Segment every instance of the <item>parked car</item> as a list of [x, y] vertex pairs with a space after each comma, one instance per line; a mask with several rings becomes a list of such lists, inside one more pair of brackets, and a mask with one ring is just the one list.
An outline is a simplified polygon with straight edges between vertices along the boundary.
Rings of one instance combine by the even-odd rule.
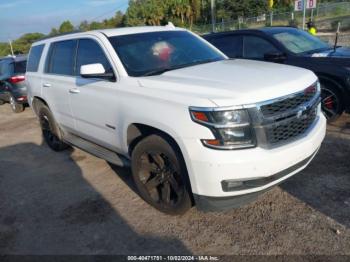
[[143, 27], [103, 30], [72, 34], [51, 38], [34, 43], [30, 52], [26, 77], [29, 89], [29, 102], [38, 117], [45, 141], [54, 151], [61, 151], [72, 145], [117, 165], [124, 166], [131, 165], [132, 176], [142, 198], [157, 209], [170, 214], [182, 214], [195, 203], [202, 210], [220, 210], [238, 206], [253, 200], [256, 196], [300, 171], [308, 165], [317, 152], [325, 135], [326, 120], [320, 110], [320, 86], [314, 73], [305, 69], [262, 62], [242, 60], [231, 60], [203, 39], [189, 31], [171, 26], [159, 27]]
[[219, 33], [205, 35], [204, 38], [214, 45], [231, 58], [238, 58], [259, 60], [279, 63], [297, 66], [312, 70], [316, 74], [320, 80], [322, 88], [322, 109], [329, 121], [335, 120], [345, 111], [350, 112], [350, 49], [338, 46], [335, 48], [308, 33], [298, 29], [290, 27], [267, 27], [269, 28], [241, 30]]
[[27, 59], [27, 55], [20, 55], [22, 56], [9, 57], [5, 57], [0, 59], [0, 105], [6, 103], [10, 103], [12, 111], [16, 113], [23, 112], [27, 103], [27, 89], [25, 81], [25, 75]]

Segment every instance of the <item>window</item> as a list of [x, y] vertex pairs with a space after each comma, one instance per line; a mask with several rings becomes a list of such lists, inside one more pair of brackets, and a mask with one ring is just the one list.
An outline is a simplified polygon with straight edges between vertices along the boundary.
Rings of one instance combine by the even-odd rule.
[[184, 31], [164, 31], [160, 32], [141, 33], [110, 37], [109, 40], [117, 53], [129, 75], [137, 77], [161, 74], [168, 71], [200, 64], [209, 63], [226, 59], [223, 55], [218, 52], [204, 41], [188, 32]]
[[13, 73], [13, 64], [12, 59], [4, 59], [0, 64], [0, 77], [2, 78], [6, 78], [12, 75]]
[[244, 58], [253, 59], [263, 59], [265, 54], [267, 53], [274, 52], [278, 52], [278, 51], [271, 43], [264, 39], [260, 37], [252, 36], [245, 36], [244, 39]]
[[30, 72], [37, 72], [38, 70], [39, 64], [41, 57], [43, 51], [44, 45], [37, 45], [39, 46], [34, 46], [31, 48], [28, 60], [27, 71]]
[[320, 38], [315, 37], [308, 33], [301, 30], [293, 29], [292, 31], [291, 29], [287, 31], [280, 31], [272, 34], [274, 38], [282, 44], [290, 51], [296, 54], [306, 53], [308, 52], [313, 53], [328, 50], [332, 48], [327, 44], [319, 39]]
[[89, 39], [82, 39], [80, 40], [79, 40], [77, 56], [76, 75], [80, 75], [80, 66], [85, 65], [99, 63], [103, 65], [105, 69], [106, 73], [113, 73], [113, 70], [109, 62], [99, 44], [93, 40]]
[[[23, 60], [25, 61], [18, 61], [14, 63], [14, 73], [17, 74], [24, 74], [26, 71], [26, 67], [27, 61]], [[36, 70], [37, 72], [37, 69]]]
[[77, 41], [75, 40], [69, 40], [65, 41], [57, 42], [51, 45], [49, 52], [48, 61], [46, 67], [46, 72], [55, 74], [64, 75], [74, 75], [74, 64], [75, 56]]
[[232, 58], [242, 57], [242, 37], [238, 36], [224, 36], [210, 40], [210, 42], [229, 57]]

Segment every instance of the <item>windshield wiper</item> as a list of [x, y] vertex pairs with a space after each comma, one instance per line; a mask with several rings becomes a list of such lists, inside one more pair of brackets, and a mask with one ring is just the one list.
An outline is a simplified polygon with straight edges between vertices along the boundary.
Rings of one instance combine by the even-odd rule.
[[167, 67], [160, 69], [150, 71], [142, 75], [143, 76], [148, 76], [159, 75], [164, 73], [170, 71], [183, 68], [197, 65], [202, 64], [219, 61], [221, 59], [208, 59], [206, 60], [194, 61], [194, 62], [187, 64], [170, 67]]

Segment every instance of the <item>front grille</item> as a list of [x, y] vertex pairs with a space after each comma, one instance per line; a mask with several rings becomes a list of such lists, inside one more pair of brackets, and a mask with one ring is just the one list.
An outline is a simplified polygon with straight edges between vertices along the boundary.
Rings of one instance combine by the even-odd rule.
[[311, 109], [299, 118], [294, 118], [290, 121], [284, 121], [286, 122], [275, 127], [269, 128], [266, 129], [266, 133], [267, 139], [270, 144], [274, 144], [282, 142], [287, 141], [305, 133], [306, 131], [312, 124], [315, 120], [317, 115], [317, 107]]
[[262, 120], [262, 124], [266, 145], [276, 145], [280, 143], [285, 143], [290, 141], [305, 133], [312, 125], [317, 117], [319, 98], [319, 92], [316, 83], [303, 91], [274, 101], [260, 106], [260, 113]]
[[277, 115], [294, 109], [297, 108], [311, 100], [316, 94], [317, 92], [317, 86], [313, 85], [306, 89], [302, 92], [285, 99], [269, 104], [261, 106], [261, 111], [265, 117], [269, 117]]

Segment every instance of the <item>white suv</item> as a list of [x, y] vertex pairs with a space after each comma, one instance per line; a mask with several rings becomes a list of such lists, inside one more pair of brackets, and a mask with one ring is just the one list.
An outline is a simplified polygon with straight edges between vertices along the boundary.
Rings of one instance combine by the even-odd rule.
[[300, 68], [269, 63], [235, 59], [229, 59], [206, 41], [186, 30], [170, 26], [160, 27], [140, 27], [104, 30], [71, 34], [47, 39], [34, 43], [31, 49], [28, 62], [31, 66], [26, 75], [29, 88], [28, 100], [39, 119], [45, 140], [52, 149], [58, 151], [73, 145], [116, 165], [125, 166], [131, 165], [133, 178], [142, 198], [157, 209], [170, 214], [182, 214], [195, 203], [202, 210], [220, 210], [239, 206], [256, 198], [256, 196], [300, 171], [308, 165], [317, 152], [325, 135], [326, 121], [320, 110], [320, 87], [316, 76], [310, 71]]

